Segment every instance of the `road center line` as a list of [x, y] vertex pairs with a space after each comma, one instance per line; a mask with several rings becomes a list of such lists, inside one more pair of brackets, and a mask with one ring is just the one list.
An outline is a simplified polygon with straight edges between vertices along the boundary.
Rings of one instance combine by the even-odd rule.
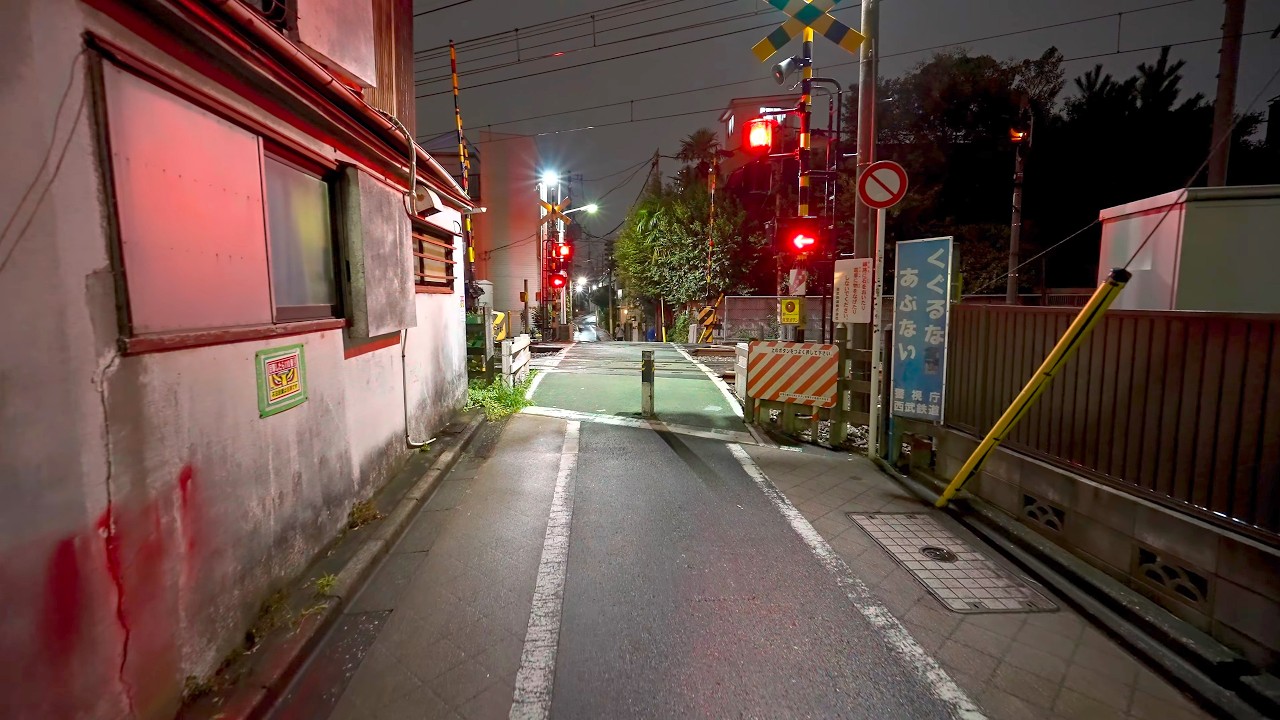
[[921, 647], [905, 627], [885, 606], [875, 599], [864, 583], [854, 575], [847, 564], [807, 520], [773, 484], [741, 445], [732, 443], [728, 447], [745, 471], [765, 494], [808, 546], [819, 561], [836, 579], [838, 585], [858, 610], [881, 635], [892, 650], [901, 656], [907, 666], [916, 672], [935, 697], [949, 708], [953, 717], [969, 720], [978, 720], [985, 717], [980, 709], [954, 681], [930, 654]]
[[515, 687], [509, 717], [513, 720], [542, 720], [550, 715], [567, 564], [574, 491], [574, 473], [578, 458], [581, 422], [571, 420], [567, 425], [556, 483], [549, 515], [520, 666], [515, 679]]

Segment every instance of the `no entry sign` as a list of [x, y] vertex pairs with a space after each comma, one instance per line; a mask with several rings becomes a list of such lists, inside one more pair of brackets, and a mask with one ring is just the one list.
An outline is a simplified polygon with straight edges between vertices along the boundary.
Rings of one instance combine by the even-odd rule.
[[891, 161], [878, 161], [868, 166], [859, 179], [857, 188], [859, 197], [866, 206], [879, 210], [886, 209], [895, 205], [904, 198], [908, 185], [907, 174], [899, 164]]

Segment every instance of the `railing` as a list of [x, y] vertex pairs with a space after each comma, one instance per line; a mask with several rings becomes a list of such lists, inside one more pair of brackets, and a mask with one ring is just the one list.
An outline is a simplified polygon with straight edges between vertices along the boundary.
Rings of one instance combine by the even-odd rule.
[[[1061, 371], [1006, 442], [1013, 449], [1228, 526], [1248, 525], [1274, 540], [1280, 532], [1280, 316], [1185, 312], [1112, 311], [1103, 319], [1073, 359]], [[959, 304], [953, 307], [949, 345], [946, 425], [977, 435], [986, 433], [1075, 317], [1075, 309], [992, 306]]]
[[529, 371], [531, 358], [530, 336], [526, 334], [502, 341], [501, 346], [501, 368], [502, 378], [508, 387], [513, 387], [522, 381]]

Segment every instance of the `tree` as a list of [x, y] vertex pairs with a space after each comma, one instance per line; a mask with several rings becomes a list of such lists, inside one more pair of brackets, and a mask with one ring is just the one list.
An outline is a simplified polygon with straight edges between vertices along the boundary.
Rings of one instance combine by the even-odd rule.
[[704, 181], [708, 179], [717, 154], [720, 148], [717, 134], [713, 129], [702, 128], [695, 131], [682, 140], [676, 156], [689, 170], [687, 176], [689, 181]]

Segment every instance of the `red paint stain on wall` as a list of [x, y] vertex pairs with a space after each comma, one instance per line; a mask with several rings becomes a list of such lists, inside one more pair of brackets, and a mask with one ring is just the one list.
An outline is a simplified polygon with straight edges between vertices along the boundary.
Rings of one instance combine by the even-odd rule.
[[81, 570], [76, 537], [67, 537], [57, 544], [47, 565], [44, 601], [40, 637], [52, 660], [59, 663], [69, 659], [76, 647], [81, 631], [84, 603], [84, 580]]

